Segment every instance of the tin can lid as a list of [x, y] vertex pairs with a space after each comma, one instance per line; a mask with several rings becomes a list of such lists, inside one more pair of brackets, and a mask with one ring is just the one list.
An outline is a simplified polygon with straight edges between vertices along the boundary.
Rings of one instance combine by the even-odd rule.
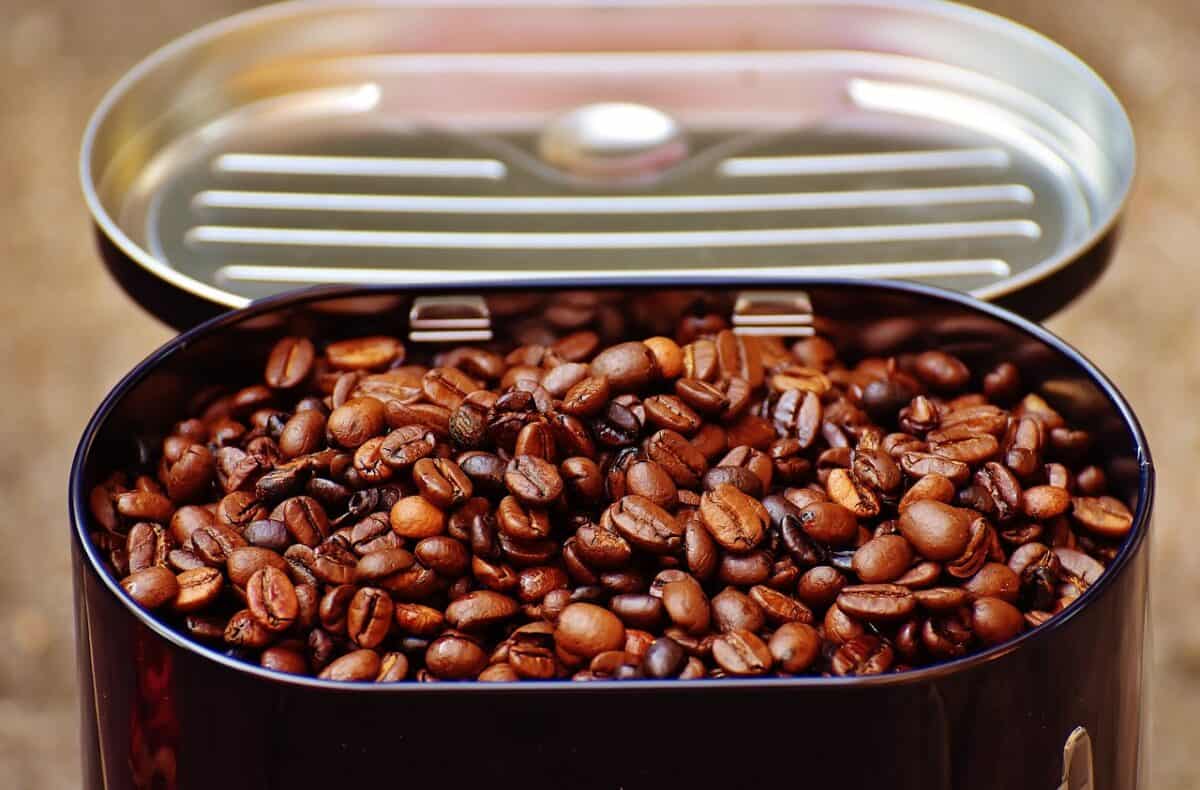
[[279, 291], [321, 283], [461, 283], [577, 275], [637, 279], [705, 268], [777, 279], [804, 274], [920, 280], [1004, 302], [1038, 318], [1061, 306], [1099, 274], [1133, 174], [1134, 146], [1129, 121], [1112, 91], [1088, 67], [1056, 44], [1014, 23], [952, 3], [897, 0], [571, 2], [459, 0], [453, 4], [291, 2], [235, 16], [190, 34], [148, 57], [113, 88], [89, 123], [81, 156], [85, 194], [120, 281], [153, 280], [159, 288], [133, 289], [148, 309], [179, 325], [176, 299], [215, 313]]

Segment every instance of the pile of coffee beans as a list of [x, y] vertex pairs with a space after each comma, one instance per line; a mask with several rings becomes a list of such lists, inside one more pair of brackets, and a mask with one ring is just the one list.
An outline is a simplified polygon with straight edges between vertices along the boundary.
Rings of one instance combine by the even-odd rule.
[[1100, 577], [1134, 522], [1128, 507], [1112, 495], [1091, 436], [1023, 386], [1014, 364], [977, 370], [939, 349], [843, 364], [828, 341], [741, 337], [712, 315], [688, 318], [676, 334], [606, 345], [590, 328], [507, 351], [470, 346], [441, 351], [414, 365], [396, 337], [372, 336], [328, 342], [285, 336], [241, 389], [197, 392], [191, 414], [163, 437], [151, 465], [114, 473], [91, 490], [92, 534], [130, 598], [192, 637], [269, 669], [343, 681], [695, 678], [813, 674], [845, 676], [895, 672], [956, 658], [1004, 642], [1060, 613]]

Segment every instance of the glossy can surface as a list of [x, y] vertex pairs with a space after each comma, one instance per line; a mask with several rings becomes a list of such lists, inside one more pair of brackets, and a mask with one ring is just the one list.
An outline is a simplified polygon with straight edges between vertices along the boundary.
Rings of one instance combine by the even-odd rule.
[[[397, 780], [431, 786], [627, 788], [765, 786], [815, 783], [846, 788], [875, 787], [883, 776], [897, 790], [1057, 788], [1062, 779], [1064, 742], [1079, 725], [1090, 732], [1097, 788], [1137, 787], [1148, 552], [1146, 540], [1153, 495], [1153, 468], [1137, 421], [1114, 388], [1086, 360], [1044, 330], [1001, 310], [960, 295], [912, 286], [832, 281], [752, 282], [693, 274], [687, 281], [622, 288], [631, 310], [695, 295], [729, 306], [743, 288], [808, 295], [818, 330], [852, 353], [886, 353], [912, 343], [941, 346], [979, 361], [1001, 357], [1018, 363], [1028, 381], [1069, 416], [1085, 420], [1105, 447], [1111, 477], [1125, 499], [1136, 504], [1134, 529], [1106, 574], [1068, 611], [1045, 626], [988, 652], [924, 670], [867, 679], [808, 678], [660, 683], [413, 684], [350, 686], [274, 674], [196, 645], [149, 619], [120, 590], [87, 540], [86, 491], [103, 471], [122, 461], [171, 420], [190, 376], [209, 374], [255, 355], [275, 337], [303, 325], [320, 336], [385, 328], [404, 336], [414, 290], [341, 288], [282, 297], [219, 318], [168, 343], [122, 381], [96, 413], [81, 442], [71, 479], [79, 668], [82, 696], [86, 788], [223, 788], [373, 786]], [[546, 290], [522, 289], [535, 306]], [[505, 295], [498, 289], [478, 289], [490, 300]], [[603, 286], [578, 280], [574, 289]]]

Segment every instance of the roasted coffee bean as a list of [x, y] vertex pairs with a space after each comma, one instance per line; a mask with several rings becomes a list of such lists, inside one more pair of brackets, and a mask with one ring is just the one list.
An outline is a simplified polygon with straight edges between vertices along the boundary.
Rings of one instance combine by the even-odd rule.
[[1133, 516], [1121, 501], [1111, 496], [1092, 497], [1088, 496], [1074, 497], [1072, 504], [1072, 518], [1087, 530], [1098, 537], [1110, 539], [1121, 539], [1131, 530], [1133, 523]]
[[768, 648], [777, 666], [786, 673], [798, 674], [807, 671], [814, 665], [820, 654], [821, 640], [819, 632], [810, 625], [800, 622], [790, 622], [782, 625], [774, 631], [768, 642]]
[[342, 447], [352, 449], [357, 448], [371, 438], [382, 434], [385, 426], [385, 415], [384, 404], [372, 397], [362, 397], [353, 399], [333, 410], [329, 416], [326, 425], [326, 430], [335, 442]]
[[641, 342], [634, 341], [619, 344], [603, 350], [591, 361], [590, 370], [592, 376], [606, 378], [614, 393], [641, 391], [659, 374], [656, 358], [650, 348]]
[[350, 682], [362, 682], [373, 681], [379, 674], [381, 667], [381, 661], [379, 655], [374, 650], [366, 649], [360, 649], [345, 654], [329, 663], [319, 674], [320, 679]]
[[477, 449], [484, 446], [487, 438], [487, 410], [466, 400], [456, 408], [451, 414], [448, 421], [448, 434], [450, 439], [459, 449]]
[[443, 535], [426, 538], [418, 542], [413, 550], [413, 554], [423, 565], [448, 578], [455, 578], [467, 572], [470, 564], [470, 552], [463, 543], [451, 537]]
[[174, 545], [168, 531], [159, 525], [146, 522], [140, 522], [131, 527], [126, 542], [128, 569], [131, 574], [155, 566], [166, 567], [168, 555]]
[[659, 464], [680, 488], [695, 488], [700, 482], [702, 476], [708, 467], [707, 458], [679, 433], [668, 429], [662, 429], [646, 440], [645, 449], [648, 458]]
[[558, 567], [548, 565], [523, 568], [518, 577], [518, 596], [523, 603], [537, 603], [554, 590], [565, 589], [569, 586], [569, 579], [565, 571]]
[[981, 597], [976, 599], [972, 605], [972, 630], [981, 643], [988, 646], [1000, 644], [1017, 636], [1024, 628], [1025, 623], [1022, 613], [1012, 604], [999, 598], [989, 597]]
[[813, 502], [802, 509], [799, 518], [801, 529], [810, 537], [818, 542], [835, 546], [843, 546], [852, 543], [858, 535], [858, 522], [854, 513], [842, 505], [832, 502]]
[[881, 507], [878, 495], [870, 488], [862, 484], [846, 469], [838, 468], [831, 471], [826, 483], [827, 491], [832, 502], [839, 504], [859, 518], [869, 518], [879, 515]]
[[629, 628], [652, 630], [658, 629], [664, 618], [664, 608], [660, 599], [641, 593], [627, 593], [613, 596], [608, 606], [622, 621]]
[[628, 495], [611, 505], [605, 514], [615, 530], [631, 544], [643, 550], [657, 554], [667, 554], [677, 552], [682, 545], [684, 529], [672, 515], [645, 497], [634, 495]]
[[599, 466], [590, 458], [576, 456], [564, 460], [558, 468], [564, 484], [564, 491], [573, 502], [587, 504], [598, 502], [604, 494], [604, 480]]
[[750, 588], [749, 596], [763, 611], [768, 621], [776, 624], [794, 622], [812, 623], [813, 619], [812, 611], [802, 603], [788, 595], [770, 587], [762, 585], [755, 585]]
[[923, 646], [933, 656], [942, 659], [950, 659], [960, 657], [968, 651], [973, 635], [970, 623], [965, 621], [959, 613], [931, 617], [925, 621], [921, 634]]
[[554, 633], [555, 641], [559, 647], [571, 654], [586, 658], [591, 658], [605, 651], [618, 649], [624, 644], [625, 630], [620, 619], [610, 611], [590, 603], [572, 603], [563, 610], [558, 619]]
[[298, 613], [299, 604], [292, 582], [283, 571], [272, 565], [266, 565], [254, 573], [246, 583], [246, 591], [249, 610], [262, 625], [272, 632], [284, 631], [291, 627]]
[[935, 587], [914, 591], [913, 596], [919, 606], [930, 612], [952, 612], [957, 610], [967, 602], [970, 596], [964, 589], [956, 587]]
[[904, 575], [911, 565], [912, 559], [912, 549], [907, 540], [901, 535], [884, 535], [872, 539], [857, 549], [853, 557], [852, 568], [861, 581], [868, 584], [892, 582]]
[[991, 527], [983, 516], [979, 516], [972, 520], [969, 528], [968, 541], [961, 555], [945, 564], [945, 571], [951, 576], [958, 579], [965, 579], [975, 575], [985, 564], [990, 550], [995, 537]]
[[903, 619], [912, 613], [916, 605], [913, 593], [903, 586], [891, 584], [863, 584], [844, 587], [837, 597], [837, 605], [840, 610], [850, 616], [870, 622], [890, 622]]
[[511, 619], [519, 612], [518, 602], [505, 595], [488, 590], [477, 590], [451, 603], [446, 610], [446, 619], [451, 626], [469, 631], [484, 629]]
[[380, 448], [380, 458], [393, 469], [407, 469], [431, 454], [436, 444], [436, 436], [422, 425], [405, 425], [390, 432], [382, 441]]
[[761, 675], [769, 671], [774, 662], [774, 657], [766, 643], [751, 631], [745, 630], [737, 630], [716, 636], [712, 644], [713, 659], [727, 674], [740, 676]]
[[875, 635], [865, 634], [851, 639], [840, 646], [831, 659], [830, 667], [834, 675], [841, 676], [853, 675], [857, 676], [882, 674], [890, 669], [894, 661], [894, 650], [889, 642]]
[[445, 513], [421, 495], [404, 497], [395, 503], [390, 512], [389, 520], [395, 533], [404, 538], [413, 539], [421, 539], [441, 534], [445, 527]]
[[455, 460], [463, 471], [472, 481], [476, 493], [483, 495], [492, 495], [506, 490], [504, 480], [505, 462], [493, 453], [477, 451], [473, 451], [458, 456]]
[[987, 597], [995, 597], [1015, 605], [1020, 597], [1021, 578], [1008, 566], [1001, 563], [989, 562], [982, 567], [970, 578], [964, 582], [963, 589], [974, 598]]
[[284, 673], [302, 675], [308, 673], [308, 662], [303, 654], [294, 650], [276, 646], [265, 649], [260, 658], [260, 665], [267, 669]]
[[762, 608], [749, 596], [732, 587], [727, 587], [711, 599], [711, 620], [718, 630], [725, 633], [740, 629], [757, 632], [763, 628], [766, 622], [766, 617]]
[[662, 467], [652, 461], [634, 461], [625, 472], [625, 489], [629, 494], [645, 497], [657, 505], [665, 508], [674, 506], [678, 499], [677, 489], [675, 483]]
[[129, 575], [121, 581], [122, 588], [138, 605], [151, 610], [161, 607], [175, 600], [180, 591], [180, 583], [171, 571], [160, 565], [152, 565]]
[[708, 599], [699, 583], [684, 573], [678, 580], [668, 582], [661, 587], [661, 599], [668, 616], [675, 625], [694, 635], [704, 634], [708, 630], [711, 619], [711, 607]]
[[769, 514], [760, 502], [728, 484], [722, 484], [702, 496], [699, 511], [701, 520], [716, 542], [728, 551], [747, 551], [756, 547], [764, 539], [770, 520]]
[[748, 586], [765, 583], [769, 580], [773, 571], [773, 566], [770, 552], [762, 550], [742, 554], [731, 552], [723, 553], [719, 562], [716, 576], [717, 580], [726, 584], [741, 586]]
[[224, 641], [230, 645], [252, 649], [265, 647], [273, 637], [273, 632], [265, 626], [253, 615], [249, 609], [243, 609], [231, 616], [226, 625], [223, 635]]
[[380, 368], [403, 361], [404, 355], [404, 347], [397, 339], [383, 336], [372, 336], [339, 341], [329, 344], [326, 348], [326, 357], [337, 368], [349, 370]]
[[717, 569], [719, 561], [719, 551], [716, 543], [708, 531], [697, 517], [693, 517], [686, 520], [684, 534], [684, 554], [686, 567], [697, 580], [706, 581], [712, 578]]
[[672, 395], [656, 395], [648, 398], [644, 401], [644, 405], [648, 422], [658, 428], [670, 429], [687, 436], [698, 430], [702, 422], [701, 417], [679, 397]]
[[509, 491], [524, 503], [537, 506], [549, 504], [559, 498], [563, 491], [563, 482], [556, 466], [545, 459], [534, 456], [518, 455], [507, 466], [504, 478]]
[[189, 613], [203, 610], [216, 601], [223, 587], [223, 576], [216, 568], [201, 567], [183, 571], [176, 579], [178, 587], [172, 602], [173, 608], [179, 612]]
[[969, 543], [972, 518], [969, 511], [965, 511], [934, 500], [920, 500], [913, 503], [900, 514], [900, 531], [919, 554], [929, 559], [939, 561], [954, 560], [961, 556]]
[[713, 416], [723, 413], [729, 404], [727, 397], [719, 388], [705, 381], [689, 378], [681, 378], [676, 381], [674, 387], [676, 395], [685, 404], [701, 414]]
[[357, 590], [349, 605], [346, 624], [348, 637], [356, 645], [362, 648], [373, 648], [379, 645], [387, 635], [393, 619], [393, 602], [385, 591], [370, 587], [362, 587]]
[[[600, 570], [609, 570], [622, 568], [628, 565], [633, 555], [633, 550], [629, 542], [618, 532], [600, 527], [590, 522], [578, 528], [574, 545], [576, 552], [583, 561]], [[629, 516], [631, 522], [635, 522], [635, 517]]]
[[[357, 581], [376, 581], [412, 568], [416, 558], [408, 551], [401, 549], [382, 549], [366, 553], [359, 558], [359, 562], [355, 565], [354, 576]], [[436, 540], [436, 538], [426, 538], [426, 540]]]
[[669, 637], [664, 636], [655, 640], [647, 650], [642, 660], [642, 671], [646, 676], [657, 679], [666, 679], [678, 676], [686, 664], [688, 657], [682, 646]]
[[847, 583], [846, 577], [836, 569], [827, 565], [820, 565], [806, 571], [801, 577], [797, 584], [797, 594], [801, 601], [814, 610], [824, 609], [831, 606]]
[[549, 517], [545, 510], [523, 504], [516, 497], [506, 496], [501, 501], [496, 513], [496, 523], [500, 531], [514, 539], [528, 541], [543, 540], [549, 536], [551, 528]]

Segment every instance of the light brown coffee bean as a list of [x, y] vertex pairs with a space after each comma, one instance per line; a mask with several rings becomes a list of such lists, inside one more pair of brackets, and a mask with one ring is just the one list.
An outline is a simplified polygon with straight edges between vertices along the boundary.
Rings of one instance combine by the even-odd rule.
[[121, 581], [122, 588], [138, 605], [151, 610], [159, 608], [173, 601], [179, 593], [180, 585], [175, 575], [164, 566], [154, 565], [129, 575]]
[[756, 547], [763, 539], [770, 521], [768, 512], [759, 501], [743, 493], [732, 485], [722, 484], [702, 495], [699, 511], [701, 520], [716, 542], [726, 549], [732, 551], [748, 551]]
[[739, 676], [762, 675], [770, 670], [774, 662], [774, 657], [767, 645], [755, 634], [747, 630], [736, 630], [718, 636], [713, 640], [712, 647], [713, 659], [726, 673]]

